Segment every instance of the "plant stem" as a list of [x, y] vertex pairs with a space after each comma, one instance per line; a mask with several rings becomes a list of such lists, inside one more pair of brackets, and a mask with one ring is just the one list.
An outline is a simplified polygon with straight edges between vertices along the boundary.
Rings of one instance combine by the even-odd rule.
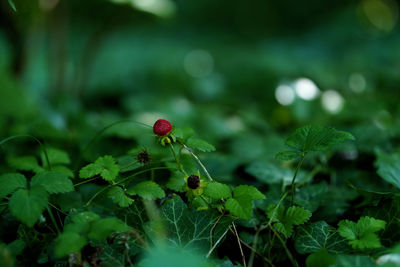
[[301, 158], [296, 168], [291, 184], [291, 205], [293, 205], [295, 193], [295, 180], [306, 155], [306, 153], [304, 153]]
[[246, 267], [247, 267], [246, 262], [246, 261], [242, 248], [240, 240], [240, 238], [236, 229], [236, 227], [234, 223], [235, 222], [232, 222], [233, 230], [234, 228], [235, 235], [237, 239], [239, 247], [243, 262], [243, 266]]
[[50, 206], [47, 206], [47, 210], [51, 220], [55, 227], [58, 234], [60, 234], [60, 230], [57, 224], [50, 208], [48, 207]]
[[186, 177], [188, 176], [186, 172], [184, 171], [183, 167], [180, 162], [178, 157], [177, 156], [173, 146], [171, 143], [168, 143], [172, 153], [177, 164], [179, 169], [185, 176]]
[[187, 147], [184, 143], [180, 142], [180, 143], [185, 149], [189, 151], [189, 152], [195, 159], [202, 168], [204, 171], [206, 175], [209, 179], [212, 183], [213, 181], [213, 180], [206, 168], [202, 163], [198, 157], [196, 155], [191, 149], [192, 148]]
[[287, 247], [285, 242], [280, 236], [273, 228], [273, 227], [270, 228], [278, 238], [282, 244], [282, 246], [283, 246], [288, 257], [294, 267], [298, 267], [298, 264], [294, 258], [290, 251]]

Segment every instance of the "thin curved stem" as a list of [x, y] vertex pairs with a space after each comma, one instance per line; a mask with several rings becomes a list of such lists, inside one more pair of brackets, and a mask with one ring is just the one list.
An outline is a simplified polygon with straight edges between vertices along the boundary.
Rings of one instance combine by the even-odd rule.
[[45, 156], [46, 161], [48, 166], [48, 169], [51, 170], [51, 166], [48, 155], [47, 151], [44, 145], [40, 140], [35, 137], [31, 135], [23, 134], [19, 135], [15, 135], [4, 139], [0, 141], [0, 146], [6, 143], [7, 142], [17, 138], [24, 137], [28, 137], [33, 139], [38, 143], [42, 150]]
[[171, 151], [177, 164], [179, 169], [185, 176], [186, 177], [188, 176], [184, 169], [183, 168], [182, 164], [180, 162], [178, 157], [177, 156], [173, 146], [171, 143], [168, 143]]
[[306, 154], [307, 153], [303, 154], [296, 168], [294, 175], [292, 179], [291, 186], [291, 205], [293, 205], [295, 193], [295, 180], [297, 176], [301, 166], [303, 162], [306, 155]]
[[213, 182], [213, 180], [205, 166], [204, 166], [200, 160], [197, 156], [192, 150], [192, 149], [185, 145], [184, 143], [180, 142], [180, 143], [185, 149], [189, 151], [189, 152], [195, 159], [199, 165], [200, 165], [211, 182]]

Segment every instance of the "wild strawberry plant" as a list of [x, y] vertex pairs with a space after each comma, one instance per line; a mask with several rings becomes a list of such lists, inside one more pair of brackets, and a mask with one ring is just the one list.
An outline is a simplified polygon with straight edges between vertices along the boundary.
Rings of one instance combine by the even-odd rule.
[[[72, 266], [200, 266], [370, 266], [381, 263], [385, 266], [395, 266], [400, 248], [395, 246], [399, 237], [400, 211], [396, 191], [377, 192], [352, 183], [338, 184], [327, 160], [355, 140], [352, 134], [329, 127], [307, 125], [296, 130], [285, 141], [290, 150], [278, 153], [275, 159], [248, 162], [237, 175], [254, 177], [249, 183], [226, 182], [213, 174], [203, 160], [207, 158], [206, 152], [213, 152], [216, 147], [197, 137], [190, 127], [175, 128], [168, 120], [159, 119], [153, 126], [153, 147], [145, 148], [140, 144], [126, 150], [124, 155], [101, 154], [89, 161], [84, 154], [96, 144], [93, 138], [76, 159], [62, 149], [47, 146], [33, 136], [13, 136], [0, 142], [3, 147], [19, 138], [30, 138], [39, 145], [40, 152], [28, 155], [7, 154], [6, 161], [8, 171], [0, 175], [0, 188], [2, 231], [7, 231], [9, 239], [0, 244], [0, 266], [28, 266], [41, 265]], [[400, 173], [399, 155], [376, 151], [378, 175], [398, 189]]]

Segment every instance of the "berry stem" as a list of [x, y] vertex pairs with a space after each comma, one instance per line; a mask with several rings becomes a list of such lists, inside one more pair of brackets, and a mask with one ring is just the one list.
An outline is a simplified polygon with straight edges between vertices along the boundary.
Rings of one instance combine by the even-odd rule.
[[186, 177], [188, 176], [186, 172], [184, 171], [183, 167], [180, 162], [179, 159], [176, 154], [173, 146], [171, 143], [168, 143], [172, 153], [177, 164], [179, 169], [185, 176]]
[[195, 159], [199, 165], [200, 165], [211, 182], [213, 182], [213, 180], [206, 168], [202, 163], [200, 160], [191, 149], [192, 148], [190, 148], [183, 143], [181, 142], [179, 142], [185, 149], [189, 151], [189, 152]]

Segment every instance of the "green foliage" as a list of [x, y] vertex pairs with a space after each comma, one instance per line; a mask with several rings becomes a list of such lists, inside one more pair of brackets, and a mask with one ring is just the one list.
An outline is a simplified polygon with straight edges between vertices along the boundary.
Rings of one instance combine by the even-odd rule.
[[226, 209], [232, 214], [240, 218], [247, 220], [251, 219], [252, 207], [252, 200], [258, 200], [263, 199], [266, 197], [254, 187], [245, 185], [241, 185], [236, 187], [233, 191], [233, 198], [228, 199], [225, 204]]
[[138, 184], [130, 188], [126, 191], [127, 194], [132, 195], [138, 195], [144, 199], [151, 200], [153, 200], [165, 197], [165, 193], [163, 189], [157, 184], [154, 182], [150, 181], [146, 181]]
[[13, 1], [14, 0], [8, 0], [8, 2], [12, 9], [16, 12], [17, 10]]
[[327, 250], [322, 249], [308, 256], [306, 260], [306, 266], [309, 267], [325, 267], [330, 266], [335, 264], [336, 262], [335, 258], [326, 251]]
[[208, 152], [215, 151], [215, 147], [207, 142], [201, 139], [191, 137], [187, 140], [186, 144], [191, 148], [199, 150], [204, 152]]
[[279, 206], [272, 204], [268, 207], [266, 212], [269, 219], [274, 222], [273, 227], [287, 238], [289, 238], [293, 233], [293, 227], [296, 225], [300, 225], [305, 223], [310, 218], [312, 214], [307, 210], [301, 207], [292, 206], [285, 210], [284, 206]]
[[12, 214], [21, 221], [30, 227], [34, 225], [46, 207], [48, 199], [48, 195], [44, 188], [39, 186], [35, 186], [28, 189], [18, 189], [11, 197], [9, 203], [9, 208]]
[[9, 157], [7, 160], [9, 165], [17, 170], [24, 171], [32, 171], [36, 173], [41, 172], [43, 169], [39, 164], [37, 160], [34, 156], [23, 156], [21, 157]]
[[71, 222], [65, 226], [63, 233], [58, 235], [55, 241], [55, 254], [57, 258], [61, 258], [67, 256], [72, 253], [80, 251], [88, 242], [89, 240], [100, 241], [104, 240], [113, 233], [118, 232], [124, 232], [129, 231], [130, 228], [123, 222], [115, 217], [103, 218], [92, 212], [81, 212], [72, 216], [72, 222]]
[[397, 187], [397, 189], [400, 189], [400, 155], [399, 153], [387, 154], [383, 152], [379, 152], [375, 153], [377, 154], [377, 159], [375, 163], [378, 168], [377, 174], [389, 183]]
[[222, 199], [227, 199], [232, 197], [231, 192], [231, 191], [228, 185], [216, 182], [210, 182], [212, 183], [208, 183], [204, 190], [204, 194], [209, 197], [215, 200]]
[[327, 127], [311, 125], [307, 125], [297, 129], [292, 133], [290, 134], [285, 143], [289, 147], [295, 149], [295, 151], [286, 151], [278, 153], [276, 157], [282, 160], [291, 160], [297, 158], [302, 154], [314, 151], [325, 151], [331, 149], [335, 146], [345, 141], [351, 140], [355, 140], [354, 136], [349, 133], [343, 131], [339, 131], [331, 127]]
[[16, 190], [20, 188], [25, 188], [27, 187], [27, 183], [26, 179], [23, 174], [15, 173], [7, 173], [9, 174], [4, 174], [0, 176], [0, 199], [1, 199], [12, 193]]
[[79, 173], [80, 178], [90, 178], [96, 175], [100, 175], [104, 180], [109, 181], [113, 181], [118, 175], [119, 171], [119, 167], [116, 163], [113, 157], [111, 156], [105, 155], [107, 156], [100, 157], [93, 163], [90, 164], [81, 169]]
[[46, 189], [47, 192], [51, 194], [58, 193], [65, 193], [69, 192], [74, 191], [74, 187], [71, 180], [68, 177], [68, 176], [63, 173], [59, 172], [52, 172], [48, 171], [50, 172], [42, 172], [34, 176], [31, 181], [31, 186], [41, 186]]
[[295, 237], [295, 247], [297, 251], [301, 254], [314, 253], [322, 250], [328, 252], [332, 254], [337, 254], [349, 252], [349, 248], [347, 244], [347, 240], [343, 238], [337, 233], [336, 229], [329, 225], [324, 221], [321, 221], [313, 223], [308, 223], [304, 225], [298, 226]]
[[108, 192], [108, 196], [112, 199], [114, 203], [116, 203], [121, 207], [128, 207], [131, 203], [132, 205], [133, 200], [127, 196], [122, 188], [118, 186], [113, 186]]
[[350, 245], [355, 249], [359, 249], [361, 250], [365, 249], [378, 248], [382, 246], [379, 239], [378, 235], [375, 233], [384, 229], [386, 225], [385, 221], [366, 216], [360, 218], [357, 223], [347, 220], [343, 220], [339, 222], [338, 227], [339, 225], [338, 232], [340, 235], [348, 240]]
[[[189, 209], [179, 196], [174, 196], [173, 199], [167, 200], [165, 204], [161, 208], [162, 219], [164, 220], [167, 233], [166, 241], [170, 247], [184, 249], [187, 251], [198, 252], [196, 253], [209, 251], [211, 239], [216, 242], [226, 234], [227, 228], [232, 221], [229, 217], [220, 215], [214, 211], [197, 211], [193, 209]], [[158, 237], [156, 233], [150, 233], [150, 236], [156, 241]], [[152, 224], [148, 224], [147, 231], [154, 231]]]

